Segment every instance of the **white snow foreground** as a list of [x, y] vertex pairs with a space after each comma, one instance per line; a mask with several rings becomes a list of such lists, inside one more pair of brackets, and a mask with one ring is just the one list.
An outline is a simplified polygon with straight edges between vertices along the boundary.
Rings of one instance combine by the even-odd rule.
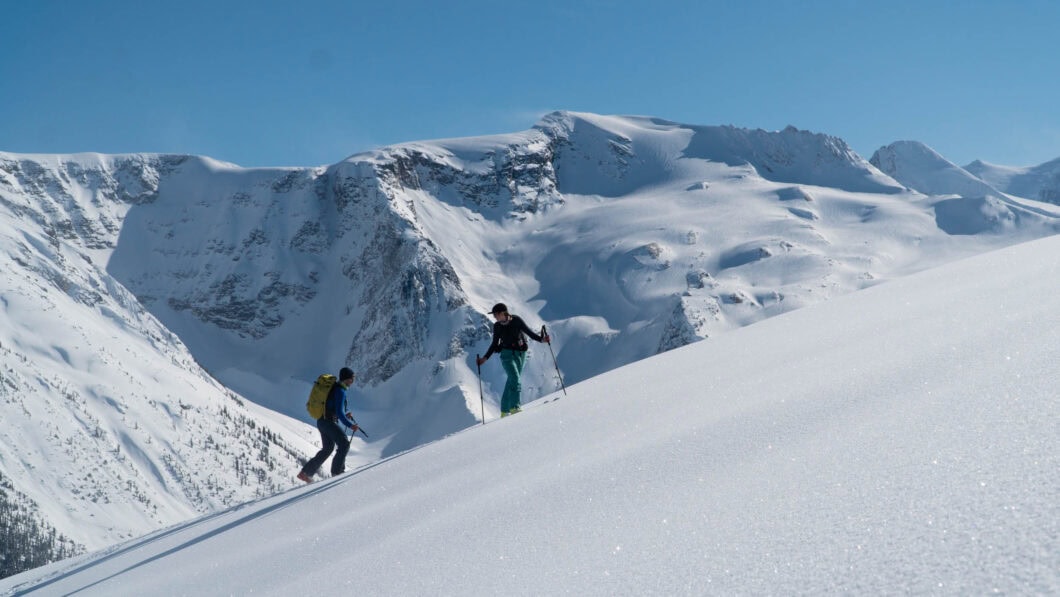
[[[787, 314], [626, 366], [530, 404], [523, 414], [477, 427], [342, 476], [218, 513], [95, 553], [52, 564], [0, 581], [0, 593], [107, 595], [301, 594], [316, 587], [371, 595], [874, 594], [1057, 594], [1060, 590], [1060, 410], [1056, 396], [1060, 325], [1060, 235], [963, 260]], [[549, 358], [539, 348], [530, 358]]]

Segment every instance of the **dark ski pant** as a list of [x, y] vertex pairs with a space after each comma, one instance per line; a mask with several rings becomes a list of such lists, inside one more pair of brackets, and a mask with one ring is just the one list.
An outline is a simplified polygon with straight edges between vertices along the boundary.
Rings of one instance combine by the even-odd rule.
[[521, 383], [521, 374], [525, 364], [527, 353], [519, 350], [505, 349], [500, 351], [500, 359], [507, 378], [501, 400], [501, 413], [507, 413], [520, 407]]
[[304, 465], [302, 472], [311, 477], [317, 472], [328, 457], [334, 450], [335, 454], [331, 464], [331, 475], [338, 475], [345, 471], [345, 460], [350, 446], [350, 442], [343, 429], [338, 422], [323, 417], [317, 420], [317, 427], [320, 432], [322, 441], [322, 449]]

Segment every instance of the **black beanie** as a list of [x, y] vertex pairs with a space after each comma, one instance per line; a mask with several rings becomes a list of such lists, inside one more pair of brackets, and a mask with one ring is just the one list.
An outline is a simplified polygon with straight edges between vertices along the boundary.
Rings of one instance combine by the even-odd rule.
[[339, 380], [342, 381], [356, 377], [353, 370], [347, 367], [343, 367], [339, 373]]
[[506, 313], [508, 310], [504, 303], [498, 303], [494, 305], [491, 311], [491, 314]]

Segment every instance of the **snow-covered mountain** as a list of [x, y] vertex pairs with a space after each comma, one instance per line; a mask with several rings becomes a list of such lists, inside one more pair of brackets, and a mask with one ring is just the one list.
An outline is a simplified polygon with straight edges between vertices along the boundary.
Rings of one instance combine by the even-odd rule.
[[[936, 197], [858, 157], [840, 138], [789, 128], [779, 132], [681, 124], [650, 118], [559, 112], [547, 116], [531, 130], [505, 135], [408, 143], [359, 154], [328, 167], [249, 169], [192, 156], [35, 156], [0, 154], [0, 212], [5, 272], [3, 295], [4, 432], [0, 439], [0, 471], [62, 532], [91, 547], [281, 487], [317, 442], [303, 409], [310, 379], [348, 364], [359, 373], [352, 397], [355, 414], [370, 436], [356, 439], [350, 465], [366, 464], [467, 428], [482, 416], [475, 357], [488, 347], [487, 307], [503, 300], [535, 327], [547, 322], [560, 368], [569, 383], [772, 316], [969, 255], [1057, 232], [1060, 208], [1009, 196]], [[556, 369], [546, 348], [534, 346], [524, 381], [524, 402], [557, 390]], [[486, 418], [493, 418], [504, 375], [495, 362], [482, 368]]]
[[321, 585], [333, 592], [379, 595], [980, 595], [1054, 595], [1060, 593], [1060, 402], [1056, 398], [1055, 364], [1060, 346], [1060, 313], [1049, 298], [1060, 292], [1060, 236], [963, 260], [791, 313], [612, 371], [530, 404], [524, 413], [489, 423], [348, 474], [157, 532], [110, 548], [0, 580], [0, 595], [293, 595]]
[[0, 477], [31, 505], [36, 517], [78, 545], [94, 549], [200, 514], [269, 494], [289, 485], [289, 471], [312, 445], [312, 437], [300, 424], [241, 399], [205, 373], [177, 336], [167, 329], [105, 269], [128, 209], [153, 200], [158, 179], [180, 161], [139, 156], [80, 156], [76, 158], [0, 155], [0, 375], [3, 423], [0, 433]]
[[1060, 204], [1060, 158], [1032, 167], [1015, 167], [994, 165], [978, 160], [966, 166], [965, 170], [973, 174], [989, 184], [1007, 193], [1054, 204]]
[[909, 188], [928, 195], [941, 195], [954, 194], [966, 196], [1000, 195], [1001, 191], [985, 182], [975, 175], [949, 161], [929, 147], [916, 141], [899, 141], [877, 150], [870, 160], [872, 164], [885, 173]]
[[[1038, 199], [1051, 197], [1046, 185], [1038, 184], [1031, 193], [1021, 196], [1012, 190], [1030, 190], [1026, 184], [1015, 184], [1001, 175], [1002, 169], [994, 168], [987, 171], [982, 167], [974, 168], [977, 173], [991, 173], [990, 183], [965, 168], [958, 167], [922, 143], [911, 141], [900, 141], [879, 149], [870, 160], [872, 164], [910, 189], [932, 196], [938, 196], [933, 206], [938, 227], [945, 232], [956, 235], [972, 235], [984, 232], [1002, 233], [1024, 226], [1028, 222], [1040, 223], [1042, 214], [1054, 214], [1052, 210], [1042, 211], [1040, 201], [1028, 201], [1022, 197]], [[1049, 171], [1047, 164], [1034, 170], [1040, 174], [1042, 170]], [[1041, 184], [1045, 177], [1039, 175], [1034, 181]]]

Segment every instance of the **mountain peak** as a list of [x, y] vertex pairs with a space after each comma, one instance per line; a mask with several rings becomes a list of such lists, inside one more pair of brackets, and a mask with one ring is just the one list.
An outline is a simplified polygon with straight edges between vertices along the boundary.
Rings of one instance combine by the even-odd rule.
[[869, 161], [879, 169], [907, 187], [927, 195], [956, 195], [980, 197], [987, 195], [1000, 195], [999, 191], [969, 172], [946, 159], [929, 146], [920, 142], [907, 140], [894, 142], [876, 151]]

